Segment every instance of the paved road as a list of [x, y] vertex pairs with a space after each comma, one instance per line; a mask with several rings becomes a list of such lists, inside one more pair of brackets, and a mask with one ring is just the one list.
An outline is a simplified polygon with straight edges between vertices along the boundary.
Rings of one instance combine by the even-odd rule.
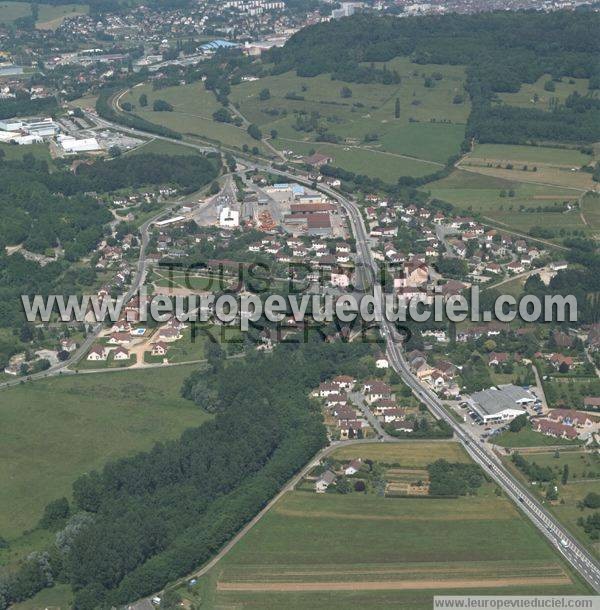
[[[87, 335], [82, 343], [67, 361], [60, 362], [43, 371], [24, 377], [18, 377], [12, 380], [0, 384], [0, 390], [15, 386], [25, 382], [29, 382], [63, 374], [75, 374], [67, 367], [75, 367], [77, 363], [88, 351], [99, 335], [103, 327], [102, 323], [96, 323]], [[153, 223], [169, 213], [180, 202], [176, 201], [142, 224], [139, 229], [141, 237], [140, 254], [137, 263], [135, 275], [130, 287], [123, 297], [123, 306], [129, 301], [144, 283], [147, 272], [147, 265], [146, 252], [149, 240], [149, 227]]]
[[[595, 591], [600, 592], [600, 566], [596, 560], [549, 512], [504, 466], [490, 448], [476, 443], [451, 417], [444, 408], [439, 398], [413, 375], [406, 362], [393, 324], [385, 320], [381, 323], [381, 333], [387, 344], [387, 354], [394, 369], [422, 403], [428, 407], [434, 416], [445, 421], [453, 430], [455, 435], [475, 462], [479, 464], [499, 485], [557, 550], [589, 584]], [[366, 229], [360, 210], [355, 203], [326, 185], [317, 185], [318, 189], [337, 201], [348, 214], [356, 241], [360, 275], [371, 279], [376, 302], [383, 306], [383, 292], [378, 279], [378, 269], [369, 247]], [[310, 181], [292, 173], [276, 170], [262, 163], [257, 163], [244, 159], [244, 163], [251, 168], [266, 170], [297, 182], [310, 185]], [[148, 134], [104, 121], [106, 126], [147, 136]], [[159, 138], [199, 149], [197, 145], [164, 137]], [[245, 529], [231, 542], [236, 543], [245, 533]], [[231, 547], [227, 545], [217, 557], [221, 557]], [[255, 519], [260, 519], [265, 512], [261, 512]], [[272, 501], [265, 508], [272, 506]], [[307, 471], [308, 466], [300, 472]]]
[[[414, 395], [429, 408], [434, 415], [451, 426], [457, 439], [461, 442], [474, 461], [478, 464], [491, 476], [560, 553], [596, 591], [600, 591], [600, 567], [597, 561], [554, 517], [506, 468], [489, 448], [474, 441], [446, 411], [437, 395], [421, 383], [412, 373], [406, 362], [393, 324], [385, 320], [381, 323], [381, 331], [387, 343], [387, 354], [394, 369], [412, 390]], [[381, 287], [377, 283], [377, 267], [370, 251], [366, 245], [366, 231], [362, 217], [356, 204], [343, 197], [339, 197], [340, 202], [348, 210], [356, 238], [358, 252], [366, 267], [371, 269], [374, 282], [374, 293], [377, 299], [382, 299]]]
[[391, 441], [396, 440], [386, 432], [378, 418], [374, 415], [369, 406], [366, 402], [364, 396], [361, 392], [353, 392], [349, 394], [351, 400], [360, 410], [371, 426], [377, 433], [380, 439], [384, 439], [386, 441]]

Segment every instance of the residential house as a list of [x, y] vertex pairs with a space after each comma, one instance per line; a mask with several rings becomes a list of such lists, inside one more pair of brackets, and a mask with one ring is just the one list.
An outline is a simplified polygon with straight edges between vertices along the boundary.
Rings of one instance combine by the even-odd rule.
[[375, 362], [376, 368], [385, 369], [389, 368], [389, 362], [387, 358], [383, 353], [379, 353], [375, 358]]
[[108, 355], [108, 351], [106, 347], [100, 345], [96, 345], [91, 348], [87, 356], [87, 360], [92, 361], [102, 361], [106, 360]]
[[129, 360], [130, 356], [129, 350], [121, 346], [118, 346], [113, 352], [113, 358], [116, 362], [117, 361]]
[[533, 423], [533, 429], [547, 436], [551, 436], [557, 438], [562, 438], [574, 440], [578, 435], [577, 431], [571, 426], [551, 421], [547, 419], [535, 419]]
[[315, 491], [318, 493], [325, 493], [329, 486], [334, 483], [336, 479], [336, 475], [332, 471], [328, 470], [322, 474], [320, 478], [316, 481], [315, 486]]
[[168, 344], [162, 341], [158, 341], [152, 345], [151, 355], [156, 356], [162, 356], [166, 355], [168, 348]]
[[391, 389], [388, 384], [379, 380], [369, 380], [364, 383], [363, 390], [367, 403], [371, 404], [382, 399], [387, 399], [391, 398]]
[[360, 469], [362, 465], [362, 461], [359, 457], [358, 459], [353, 460], [347, 464], [343, 467], [343, 471], [345, 475], [350, 476], [356, 474]]

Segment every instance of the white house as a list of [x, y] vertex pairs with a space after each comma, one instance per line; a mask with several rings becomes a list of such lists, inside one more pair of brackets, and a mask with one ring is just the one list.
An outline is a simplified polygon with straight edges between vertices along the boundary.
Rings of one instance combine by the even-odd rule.
[[389, 362], [386, 356], [382, 353], [381, 353], [376, 356], [376, 358], [375, 363], [377, 368], [381, 369], [385, 369], [389, 367]]
[[317, 493], [324, 493], [330, 485], [334, 482], [336, 478], [335, 474], [332, 471], [328, 470], [315, 482], [315, 489]]
[[108, 354], [108, 350], [103, 346], [93, 346], [88, 353], [87, 360], [92, 361], [102, 361], [107, 359]]
[[118, 346], [113, 352], [113, 358], [116, 362], [117, 361], [129, 360], [130, 356], [129, 350], [121, 346]]

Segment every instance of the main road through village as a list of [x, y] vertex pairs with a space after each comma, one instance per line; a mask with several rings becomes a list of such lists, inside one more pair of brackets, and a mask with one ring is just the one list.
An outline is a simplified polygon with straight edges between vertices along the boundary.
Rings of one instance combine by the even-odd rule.
[[[411, 389], [416, 398], [428, 407], [434, 416], [445, 421], [453, 430], [455, 436], [475, 462], [494, 480], [566, 560], [596, 592], [600, 592], [600, 564], [567, 529], [563, 527], [535, 496], [528, 491], [502, 463], [489, 446], [470, 436], [449, 414], [436, 394], [413, 375], [405, 360], [400, 339], [393, 323], [383, 318], [379, 330], [386, 343], [388, 357], [394, 369]], [[361, 276], [363, 287], [369, 286], [379, 306], [383, 310], [383, 292], [379, 279], [379, 272], [371, 251], [364, 221], [359, 208], [355, 202], [326, 185], [318, 184], [317, 189], [337, 201], [347, 214], [356, 240], [357, 254], [357, 268]], [[231, 549], [286, 491], [294, 487], [295, 483], [310, 470], [317, 460], [331, 451], [335, 447], [329, 447], [322, 451], [285, 486], [280, 493], [211, 560], [195, 574], [203, 574]], [[100, 126], [131, 134], [168, 141], [202, 151], [219, 148], [212, 145], [202, 145], [147, 133], [99, 118], [95, 113], [88, 113], [88, 118]], [[239, 158], [239, 163], [249, 169], [269, 172], [306, 185], [312, 185], [312, 181], [292, 173], [275, 169], [263, 162], [257, 162], [247, 155]], [[143, 280], [145, 268], [144, 260], [140, 260], [134, 285], [136, 290]], [[62, 372], [59, 368], [45, 372], [45, 376]], [[146, 241], [149, 221], [143, 229], [142, 234]], [[387, 437], [383, 437], [381, 442], [390, 442]], [[132, 296], [134, 290], [130, 289], [128, 296]]]

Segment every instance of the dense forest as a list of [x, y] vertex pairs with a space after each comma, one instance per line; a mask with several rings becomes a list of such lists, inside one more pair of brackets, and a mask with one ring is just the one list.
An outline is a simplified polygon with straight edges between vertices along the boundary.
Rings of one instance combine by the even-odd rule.
[[184, 191], [193, 191], [215, 179], [221, 169], [218, 155], [210, 157], [198, 155], [176, 156], [145, 154], [123, 157], [108, 161], [99, 160], [89, 165], [81, 165], [76, 175], [66, 170], [51, 171], [47, 163], [28, 154], [21, 160], [0, 160], [0, 206], [3, 216], [3, 222], [0, 228], [0, 247], [22, 243], [27, 250], [43, 253], [46, 249], [61, 246], [68, 260], [76, 260], [91, 250], [103, 235], [103, 227], [112, 217], [109, 211], [94, 198], [84, 195], [91, 192], [104, 193], [124, 188], [135, 188], [152, 185], [172, 185]]
[[[200, 378], [207, 379], [218, 394], [215, 418], [199, 427], [187, 430], [179, 440], [157, 444], [151, 451], [109, 463], [102, 471], [84, 475], [73, 484], [73, 506], [60, 499], [47, 507], [41, 524], [58, 530], [55, 544], [26, 562], [7, 584], [7, 603], [28, 597], [52, 582], [70, 582], [76, 592], [76, 609], [84, 610], [121, 604], [160, 589], [168, 582], [193, 570], [207, 560], [280, 489], [281, 485], [327, 443], [320, 409], [307, 398], [310, 390], [335, 373], [354, 374], [371, 348], [363, 343], [327, 343], [315, 340], [300, 346], [280, 345], [274, 354], [252, 354], [225, 367], [218, 358], [210, 369], [196, 375], [184, 385], [184, 395], [192, 394]], [[196, 401], [202, 405], [202, 397], [196, 394]]]
[[9, 245], [22, 244], [28, 250], [43, 253], [46, 249], [61, 246], [68, 260], [75, 260], [88, 252], [98, 243], [104, 232], [103, 226], [112, 218], [110, 212], [95, 199], [84, 195], [89, 190], [88, 183], [80, 180], [68, 172], [50, 172], [47, 163], [36, 159], [30, 154], [26, 154], [22, 160], [0, 160], [0, 205], [3, 221], [0, 227], [0, 250]]
[[536, 13], [512, 12], [438, 16], [404, 19], [363, 15], [318, 24], [299, 31], [282, 47], [271, 50], [267, 58], [275, 64], [273, 71], [278, 74], [293, 69], [303, 76], [331, 73], [333, 78], [366, 82], [372, 79], [365, 65], [371, 62], [386, 62], [397, 56], [410, 56], [418, 63], [465, 65], [467, 70], [467, 89], [471, 97], [473, 108], [467, 127], [467, 139], [474, 138], [483, 142], [508, 142], [519, 143], [541, 140], [556, 140], [578, 142], [593, 142], [600, 139], [600, 108], [598, 100], [588, 96], [573, 96], [565, 103], [548, 112], [504, 106], [498, 102], [497, 93], [518, 91], [522, 83], [532, 83], [548, 72], [554, 78], [589, 78], [591, 91], [600, 89], [600, 64], [597, 59], [600, 52], [600, 14], [576, 12]]
[[136, 188], [152, 184], [171, 185], [185, 192], [192, 192], [213, 181], [218, 175], [220, 168], [219, 155], [182, 155], [176, 156], [153, 154], [140, 154], [124, 157], [110, 161], [101, 161], [88, 165], [80, 165], [77, 172], [77, 176], [89, 184], [89, 190], [105, 192], [123, 188]]
[[56, 98], [52, 97], [41, 98], [32, 100], [28, 97], [20, 96], [14, 99], [4, 99], [0, 100], [0, 120], [20, 116], [29, 116], [43, 114], [54, 114], [58, 108]]

